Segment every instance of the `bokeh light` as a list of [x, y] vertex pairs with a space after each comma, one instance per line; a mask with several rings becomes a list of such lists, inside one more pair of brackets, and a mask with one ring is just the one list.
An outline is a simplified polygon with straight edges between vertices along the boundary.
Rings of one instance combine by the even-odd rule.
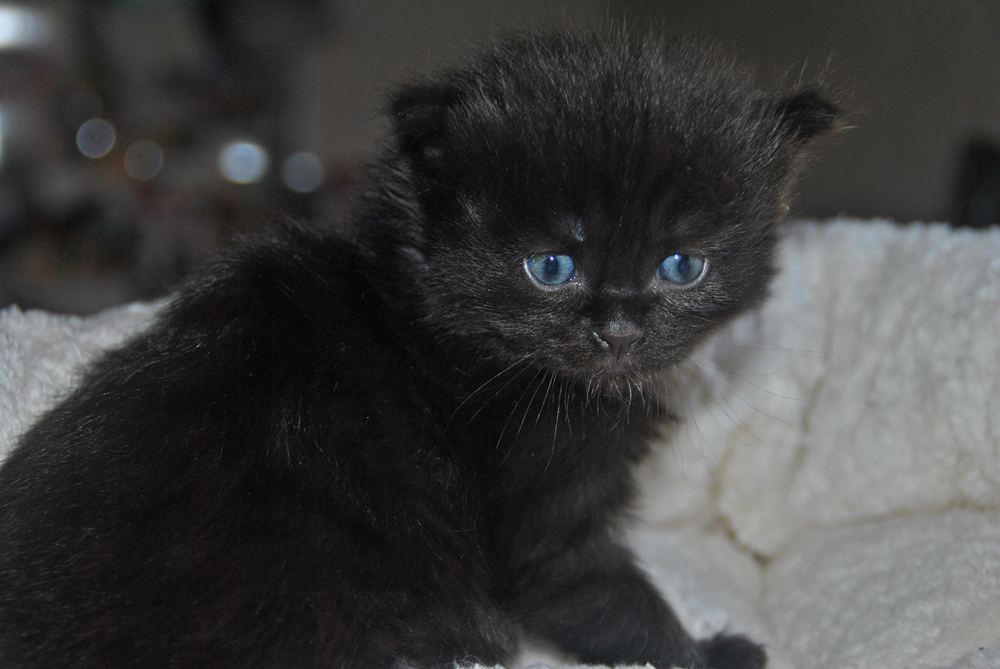
[[80, 151], [89, 158], [95, 159], [105, 156], [113, 148], [116, 136], [114, 128], [108, 121], [98, 118], [94, 118], [87, 121], [80, 126], [76, 136], [76, 142]]
[[281, 172], [282, 179], [286, 186], [293, 191], [301, 193], [313, 192], [322, 182], [324, 175], [322, 162], [316, 154], [309, 152], [298, 152], [289, 156], [283, 164]]
[[267, 172], [269, 165], [269, 157], [267, 151], [256, 143], [243, 141], [232, 143], [224, 147], [219, 155], [218, 166], [221, 173], [227, 180], [239, 184], [250, 184], [259, 181]]
[[26, 48], [40, 45], [46, 41], [50, 32], [49, 24], [44, 14], [40, 11], [7, 4], [0, 4], [0, 49]]
[[124, 166], [127, 173], [136, 180], [145, 181], [154, 178], [163, 166], [164, 156], [162, 149], [154, 142], [147, 140], [140, 140], [130, 145], [126, 152], [124, 158]]

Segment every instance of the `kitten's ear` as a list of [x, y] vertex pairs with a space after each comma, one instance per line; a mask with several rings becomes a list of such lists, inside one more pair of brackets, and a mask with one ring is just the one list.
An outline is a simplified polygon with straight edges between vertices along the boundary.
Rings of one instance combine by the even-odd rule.
[[840, 112], [839, 108], [820, 95], [818, 91], [811, 89], [805, 89], [779, 101], [775, 111], [782, 126], [788, 134], [788, 140], [794, 145], [799, 145], [816, 136], [832, 129]]
[[440, 160], [447, 142], [446, 120], [448, 111], [459, 99], [459, 92], [453, 86], [438, 84], [417, 84], [406, 86], [398, 90], [392, 101], [390, 109], [402, 153], [419, 160], [433, 164]]

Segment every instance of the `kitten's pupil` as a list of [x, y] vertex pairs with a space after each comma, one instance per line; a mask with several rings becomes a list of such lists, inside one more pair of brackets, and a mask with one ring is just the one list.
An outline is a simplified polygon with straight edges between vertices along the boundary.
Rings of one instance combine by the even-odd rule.
[[567, 282], [576, 276], [575, 264], [571, 257], [566, 255], [542, 254], [531, 258], [526, 261], [526, 267], [529, 273], [538, 281], [547, 286], [557, 286]]
[[664, 260], [659, 267], [658, 273], [661, 278], [678, 285], [689, 284], [701, 276], [705, 263], [704, 259], [697, 256], [685, 254], [673, 254]]
[[560, 266], [560, 262], [558, 258], [554, 256], [549, 256], [544, 263], [543, 272], [546, 279], [554, 280], [559, 276], [561, 267]]

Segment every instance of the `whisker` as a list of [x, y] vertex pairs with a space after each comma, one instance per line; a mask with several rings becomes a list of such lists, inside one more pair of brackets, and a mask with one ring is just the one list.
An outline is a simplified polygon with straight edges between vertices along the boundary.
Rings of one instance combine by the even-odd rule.
[[[564, 381], [560, 383], [559, 390], [560, 396], [556, 401], [556, 413], [555, 420], [553, 424], [553, 437], [549, 457], [543, 470], [543, 473], [547, 472], [548, 468], [552, 461], [556, 449], [559, 425], [561, 406], [560, 402], [563, 388], [564, 388]], [[551, 382], [549, 387], [551, 388]]]
[[549, 383], [547, 387], [544, 395], [540, 404], [538, 413], [536, 416], [535, 424], [537, 425], [541, 418], [544, 407], [547, 401], [551, 391], [551, 389], [556, 377], [554, 373], [549, 376]]
[[510, 446], [502, 459], [500, 464], [504, 463], [510, 455], [514, 446], [514, 442], [520, 434], [525, 419], [535, 394], [542, 383], [544, 383], [544, 370], [537, 368], [535, 374], [527, 384], [512, 408], [501, 430], [495, 449], [499, 448], [507, 428], [517, 409], [528, 390], [538, 377], [542, 375], [542, 382], [536, 388], [525, 410], [524, 415], [513, 440]]
[[[797, 430], [801, 428], [778, 417], [765, 412], [743, 397], [731, 383], [724, 383], [725, 389], [734, 395], [748, 407], [762, 416], [782, 423]], [[717, 366], [713, 364], [712, 367], [732, 375], [759, 390], [773, 397], [790, 401], [801, 402], [807, 402], [809, 399], [801, 398], [796, 398], [779, 395], [749, 380], [739, 373]], [[705, 369], [705, 366], [699, 360], [692, 359], [691, 361], [700, 368]], [[788, 369], [791, 365], [789, 365], [778, 372]], [[736, 414], [735, 407], [730, 406]]]
[[[499, 377], [512, 369], [516, 366], [525, 362], [536, 354], [532, 352], [527, 354], [520, 359], [512, 363], [489, 379], [482, 384], [475, 390], [462, 400], [453, 412], [445, 427], [446, 431], [450, 426], [452, 421], [458, 413], [461, 408], [488, 385]], [[497, 389], [496, 394], [498, 394], [518, 378], [522, 372], [529, 368], [527, 365], [510, 377], [504, 385]], [[490, 401], [485, 401], [469, 419], [470, 424]]]
[[462, 404], [468, 401], [474, 396], [481, 391], [490, 383], [516, 366], [528, 360], [536, 355], [536, 352], [529, 352], [500, 371], [483, 383], [465, 398], [458, 408], [461, 408]]
[[[522, 430], [530, 409], [533, 403], [538, 391], [544, 383], [545, 378], [548, 374], [548, 372], [543, 372], [542, 380], [535, 389], [530, 398], [523, 414], [522, 419], [515, 437], [520, 436]], [[534, 382], [533, 378], [532, 382]]]
[[[726, 400], [729, 410], [719, 401], [719, 394], [714, 387], [708, 386], [708, 378], [700, 374], [696, 374], [693, 370], [687, 369], [689, 382], [701, 389], [700, 395], [705, 400], [701, 404], [718, 427], [735, 442], [745, 446], [751, 446], [740, 435], [744, 432], [763, 445], [770, 445], [749, 428], [747, 424], [741, 419], [733, 406]], [[713, 406], [721, 410], [726, 420], [720, 419]], [[719, 466], [725, 470], [718, 458], [712, 454]], [[691, 420], [696, 420], [695, 416], [697, 412], [693, 411], [690, 415]], [[700, 444], [704, 447], [704, 441], [700, 439]]]

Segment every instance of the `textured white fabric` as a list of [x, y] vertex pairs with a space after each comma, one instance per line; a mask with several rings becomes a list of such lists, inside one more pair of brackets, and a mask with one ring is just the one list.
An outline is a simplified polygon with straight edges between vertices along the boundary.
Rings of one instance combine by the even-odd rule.
[[76, 380], [81, 365], [89, 361], [101, 351], [117, 344], [149, 324], [157, 304], [134, 304], [106, 311], [94, 317], [58, 316], [38, 311], [23, 312], [15, 306], [0, 311], [0, 460], [5, 458], [17, 437], [64, 394]]
[[[630, 539], [642, 561], [693, 634], [700, 637], [722, 630], [745, 632], [767, 644], [774, 669], [908, 668], [915, 669], [1000, 669], [1000, 230], [973, 233], [930, 224], [900, 227], [884, 222], [835, 221], [791, 226], [781, 248], [781, 272], [767, 304], [717, 333], [674, 377], [666, 397], [679, 420], [665, 431], [663, 446], [642, 473], [644, 495]], [[0, 458], [26, 426], [72, 384], [75, 368], [105, 346], [113, 345], [147, 324], [155, 306], [136, 305], [84, 319], [10, 310], [0, 313]], [[532, 649], [519, 664], [560, 663], [553, 655]]]
[[[727, 626], [749, 632], [763, 625], [774, 660], [799, 668], [933, 667], [950, 665], [1000, 667], [1000, 393], [1000, 230], [977, 232], [939, 226], [837, 221], [825, 224], [792, 226], [782, 246], [782, 272], [765, 307], [720, 331], [676, 377], [669, 397], [680, 419], [645, 474], [643, 516], [651, 524], [641, 532], [671, 532], [685, 527], [721, 534], [756, 561], [762, 579], [756, 621], [747, 620], [734, 605]], [[702, 612], [688, 606], [691, 628], [715, 615], [714, 602]], [[707, 579], [700, 586], [704, 599], [717, 598], [716, 584]]]

